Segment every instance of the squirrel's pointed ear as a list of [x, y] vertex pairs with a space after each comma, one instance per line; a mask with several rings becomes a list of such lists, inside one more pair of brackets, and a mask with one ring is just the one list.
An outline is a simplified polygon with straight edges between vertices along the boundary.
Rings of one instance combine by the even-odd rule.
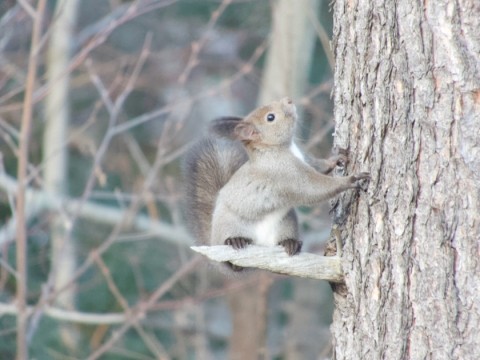
[[231, 138], [235, 139], [234, 129], [243, 119], [239, 117], [222, 117], [214, 120], [210, 123], [210, 131], [219, 136]]
[[234, 132], [235, 136], [238, 140], [245, 141], [254, 141], [259, 139], [259, 132], [256, 127], [252, 124], [247, 122], [241, 122], [235, 127]]

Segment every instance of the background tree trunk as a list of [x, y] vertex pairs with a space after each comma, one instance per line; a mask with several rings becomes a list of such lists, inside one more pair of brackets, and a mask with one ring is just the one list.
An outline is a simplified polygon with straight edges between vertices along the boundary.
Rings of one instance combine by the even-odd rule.
[[[278, 0], [272, 8], [272, 28], [270, 38], [271, 44], [269, 49], [262, 79], [262, 85], [258, 99], [258, 105], [260, 106], [286, 96], [296, 99], [304, 93], [307, 82], [316, 38], [314, 29], [308, 18], [309, 12], [318, 12], [318, 0], [304, 0], [298, 1]], [[233, 327], [230, 343], [230, 359], [247, 359], [270, 358], [266, 345], [267, 337], [268, 295], [271, 282], [268, 274], [261, 274], [258, 282], [229, 297], [229, 302], [232, 312]], [[290, 340], [293, 345], [289, 348], [291, 354], [297, 349], [295, 345], [299, 342], [297, 334], [292, 334]], [[298, 324], [293, 320], [298, 313], [291, 311], [292, 324]], [[259, 276], [257, 273], [251, 276]]]
[[298, 1], [280, 0], [274, 3], [272, 10], [273, 22], [270, 38], [271, 42], [262, 79], [262, 85], [258, 99], [258, 105], [260, 106], [283, 97], [289, 96], [295, 99], [303, 95], [308, 81], [316, 38], [314, 28], [309, 19], [309, 12], [318, 16], [319, 0], [304, 0]]
[[[44, 174], [44, 189], [49, 192], [64, 196], [68, 195], [68, 149], [65, 145], [68, 137], [68, 129], [70, 122], [69, 96], [70, 88], [70, 75], [68, 68], [73, 40], [72, 36], [77, 16], [77, 0], [60, 1], [56, 4], [51, 36], [48, 50], [47, 79], [52, 84], [45, 100], [45, 129], [43, 142]], [[59, 212], [52, 215], [50, 230], [51, 234], [52, 284], [55, 289], [59, 289], [69, 283], [76, 268], [75, 245], [69, 226], [68, 214]], [[56, 298], [57, 305], [69, 309], [75, 309], [76, 286], [72, 286]], [[62, 339], [68, 347], [72, 350], [77, 342], [76, 333], [72, 327], [65, 326], [61, 332]]]
[[409, 0], [380, 2], [339, 0], [334, 3], [334, 50], [336, 57], [334, 100], [336, 127], [336, 145], [350, 150], [349, 172], [370, 171], [372, 177], [367, 193], [343, 195], [339, 210], [349, 216], [344, 223], [344, 271], [346, 275], [346, 289], [336, 288], [333, 331], [336, 359], [478, 359], [480, 355], [480, 300], [479, 273], [480, 206], [479, 191], [480, 169], [480, 38], [480, 3], [474, 0], [457, 2], [439, 1], [421, 3]]

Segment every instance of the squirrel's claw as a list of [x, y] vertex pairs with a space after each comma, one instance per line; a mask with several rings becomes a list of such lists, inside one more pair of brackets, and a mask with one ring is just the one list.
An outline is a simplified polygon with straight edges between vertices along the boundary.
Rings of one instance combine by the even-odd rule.
[[[253, 240], [243, 237], [230, 237], [225, 240], [225, 245], [233, 246], [232, 247], [237, 250], [244, 248], [249, 245], [252, 244]], [[231, 263], [232, 262], [226, 262], [227, 266], [229, 266], [233, 271], [238, 272], [243, 270], [244, 268], [241, 266], [236, 265]]]
[[236, 249], [236, 250], [244, 248], [248, 245], [252, 244], [252, 240], [247, 238], [241, 237], [230, 237], [225, 240], [225, 245], [229, 245]]
[[286, 252], [289, 256], [292, 256], [300, 252], [303, 242], [298, 240], [289, 238], [281, 241], [277, 244], [284, 247]]
[[339, 154], [333, 156], [328, 160], [332, 161], [333, 165], [333, 167], [337, 166], [341, 168], [344, 168], [346, 165], [348, 161], [348, 158], [346, 154], [339, 153]]
[[364, 172], [354, 175], [356, 181], [365, 179], [366, 180], [370, 180], [370, 174], [367, 172]]
[[366, 191], [369, 182], [371, 178], [370, 174], [366, 172], [363, 172], [352, 176], [356, 188], [359, 188], [365, 191]]

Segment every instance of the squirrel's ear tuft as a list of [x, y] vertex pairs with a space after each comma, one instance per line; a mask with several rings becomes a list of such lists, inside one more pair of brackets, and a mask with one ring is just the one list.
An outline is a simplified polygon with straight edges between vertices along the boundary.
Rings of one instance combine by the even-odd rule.
[[239, 117], [222, 117], [214, 120], [210, 123], [210, 130], [217, 135], [223, 137], [231, 138], [235, 138], [234, 132], [235, 128], [243, 119]]
[[244, 141], [254, 141], [259, 140], [260, 136], [259, 132], [256, 127], [252, 124], [247, 122], [241, 122], [239, 123], [238, 123], [234, 130], [235, 137], [239, 140]]

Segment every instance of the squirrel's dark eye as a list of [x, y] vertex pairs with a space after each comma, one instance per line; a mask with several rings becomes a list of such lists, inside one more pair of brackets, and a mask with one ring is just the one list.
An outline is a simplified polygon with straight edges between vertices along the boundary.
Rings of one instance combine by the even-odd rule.
[[275, 115], [273, 113], [269, 113], [267, 116], [267, 121], [271, 122], [275, 120]]

